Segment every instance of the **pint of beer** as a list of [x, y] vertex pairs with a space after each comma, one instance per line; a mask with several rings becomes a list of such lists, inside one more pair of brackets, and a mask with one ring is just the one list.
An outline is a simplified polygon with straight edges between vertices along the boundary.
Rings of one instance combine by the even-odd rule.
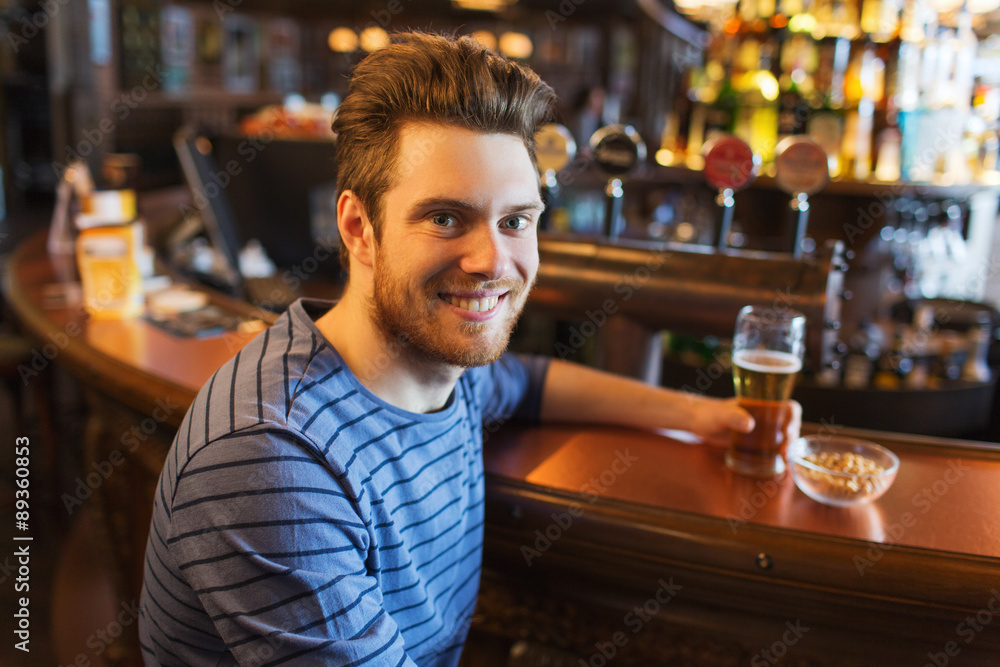
[[800, 313], [784, 308], [770, 308], [747, 306], [740, 311], [734, 336], [732, 362], [735, 392], [741, 406], [755, 418], [755, 428], [749, 434], [735, 433], [725, 457], [727, 466], [739, 473], [757, 476], [771, 476], [785, 471], [784, 454], [788, 425], [792, 412], [789, 402], [796, 378], [801, 369], [804, 351], [805, 317]]

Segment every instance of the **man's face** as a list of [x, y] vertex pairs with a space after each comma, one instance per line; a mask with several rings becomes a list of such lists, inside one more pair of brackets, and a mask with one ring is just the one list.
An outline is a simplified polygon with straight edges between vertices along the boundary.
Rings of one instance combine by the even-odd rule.
[[451, 126], [410, 122], [401, 130], [395, 184], [383, 195], [381, 239], [376, 245], [374, 273], [373, 318], [390, 340], [402, 340], [428, 361], [463, 367], [479, 366], [495, 361], [506, 348], [514, 326], [524, 306], [538, 268], [537, 221], [542, 210], [536, 170], [522, 141], [513, 135], [479, 133]]

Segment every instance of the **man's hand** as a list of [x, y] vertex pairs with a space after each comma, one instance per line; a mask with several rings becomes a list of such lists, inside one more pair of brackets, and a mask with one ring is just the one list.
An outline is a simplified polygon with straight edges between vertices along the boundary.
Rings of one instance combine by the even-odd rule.
[[693, 403], [691, 414], [691, 423], [688, 430], [693, 434], [701, 438], [704, 444], [716, 446], [728, 446], [732, 439], [733, 433], [749, 433], [755, 426], [754, 419], [749, 413], [739, 406], [736, 398], [726, 399], [720, 399], [698, 396], [691, 396]]
[[[723, 399], [716, 399], [705, 397], [698, 397], [698, 403], [693, 407], [691, 432], [700, 437], [705, 444], [724, 447], [729, 445], [734, 433], [750, 433], [755, 427], [753, 418], [749, 413], [739, 406], [737, 398]], [[785, 425], [785, 442], [791, 442], [799, 437], [802, 413], [801, 405], [796, 401], [787, 401], [786, 406], [787, 411], [782, 420]]]

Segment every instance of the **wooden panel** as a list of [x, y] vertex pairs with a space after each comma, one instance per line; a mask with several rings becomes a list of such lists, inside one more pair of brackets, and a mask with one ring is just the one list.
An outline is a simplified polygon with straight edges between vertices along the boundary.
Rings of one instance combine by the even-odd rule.
[[[670, 636], [680, 628], [692, 628], [738, 648], [691, 664], [744, 664], [777, 642], [780, 646], [786, 622], [810, 628], [797, 645], [783, 647], [805, 665], [920, 664], [952, 642], [962, 645], [963, 664], [983, 664], [1000, 650], [1000, 635], [974, 631], [965, 619], [1000, 612], [1000, 537], [989, 517], [999, 509], [992, 495], [1000, 474], [997, 451], [967, 443], [880, 434], [903, 460], [900, 488], [862, 512], [836, 510], [813, 503], [784, 479], [770, 495], [754, 480], [737, 478], [723, 469], [720, 452], [647, 434], [600, 429], [544, 427], [500, 432], [487, 445], [487, 522], [485, 598], [491, 587], [532, 592], [537, 600], [556, 599], [606, 619], [609, 610], [617, 610], [618, 626], [624, 626], [629, 610], [651, 598], [664, 580], [683, 587], [652, 623]], [[923, 514], [912, 502], [912, 489], [932, 488], [957, 459], [971, 468]], [[615, 664], [656, 664], [649, 657], [674, 655], [668, 646], [645, 640], [623, 648]], [[555, 618], [545, 625], [524, 601], [521, 625], [507, 621], [507, 633], [553, 637]], [[741, 499], [760, 493], [767, 500], [745, 524], [731, 521], [727, 514], [739, 511]], [[573, 650], [585, 660], [610, 634], [591, 634], [592, 643], [571, 642]], [[612, 479], [616, 450], [639, 459]], [[899, 533], [894, 526], [902, 511], [911, 511], [918, 519]], [[498, 613], [481, 606], [485, 625]]]

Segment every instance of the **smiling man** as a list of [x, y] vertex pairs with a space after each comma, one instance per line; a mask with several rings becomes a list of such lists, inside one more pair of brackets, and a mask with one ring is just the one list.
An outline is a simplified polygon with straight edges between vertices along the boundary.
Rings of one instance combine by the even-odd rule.
[[465, 641], [478, 590], [484, 522], [483, 425], [512, 419], [577, 421], [687, 430], [709, 441], [726, 441], [732, 430], [748, 431], [753, 420], [732, 402], [683, 395], [555, 360], [516, 357], [504, 352], [538, 270], [537, 223], [542, 207], [533, 156], [533, 132], [549, 116], [554, 94], [534, 73], [469, 41], [409, 33], [360, 63], [333, 125], [338, 134], [338, 220], [348, 284], [339, 302], [299, 301], [212, 377], [197, 397], [178, 432], [157, 489], [147, 550], [139, 633], [147, 665], [456, 665]]

